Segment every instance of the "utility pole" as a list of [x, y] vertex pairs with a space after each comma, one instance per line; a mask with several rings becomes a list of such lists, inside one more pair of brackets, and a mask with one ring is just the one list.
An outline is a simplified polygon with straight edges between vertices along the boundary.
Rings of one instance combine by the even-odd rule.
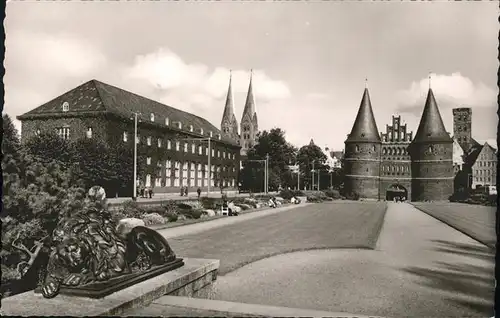
[[137, 199], [137, 136], [138, 116], [139, 112], [134, 112], [134, 141], [133, 139], [134, 147], [134, 157], [133, 178], [133, 194], [132, 198], [135, 202]]
[[266, 154], [265, 169], [266, 173], [266, 177], [265, 193], [268, 194], [269, 187], [268, 183], [269, 179], [269, 169], [268, 171], [269, 165], [269, 154]]
[[317, 186], [317, 190], [320, 191], [320, 171], [321, 171], [319, 167], [318, 169], [318, 173], [317, 171], [318, 175]]

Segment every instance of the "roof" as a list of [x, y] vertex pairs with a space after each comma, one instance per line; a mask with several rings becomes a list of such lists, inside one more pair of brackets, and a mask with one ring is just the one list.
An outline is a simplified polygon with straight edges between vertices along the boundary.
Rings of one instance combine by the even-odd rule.
[[222, 118], [222, 122], [221, 125], [225, 120], [232, 121], [236, 121], [236, 117], [235, 117], [233, 104], [232, 87], [232, 75], [230, 75], [228, 91], [226, 99], [226, 102]]
[[243, 113], [243, 117], [247, 114], [248, 114], [250, 119], [254, 119], [255, 109], [255, 101], [253, 93], [252, 77], [253, 77], [252, 73], [251, 73], [249, 86], [247, 96]]
[[356, 118], [352, 129], [345, 142], [370, 142], [381, 143], [381, 139], [378, 130], [374, 116], [371, 104], [369, 93], [367, 88], [365, 88], [364, 92]]
[[[139, 116], [143, 121], [155, 125], [165, 127], [165, 119], [168, 118], [170, 123], [170, 129], [177, 130], [179, 129], [171, 124], [178, 122], [182, 123], [182, 131], [199, 135], [203, 129], [203, 136], [209, 136], [210, 130], [214, 135], [221, 134], [221, 141], [227, 144], [236, 145], [235, 141], [222, 135], [221, 131], [204, 118], [175, 108], [111, 85], [98, 81], [94, 79], [87, 82], [24, 114], [18, 117], [19, 121], [45, 115], [63, 115], [62, 106], [63, 102], [68, 102], [70, 108], [67, 114], [76, 115], [91, 112], [97, 112], [110, 113], [125, 119], [131, 118], [134, 112], [142, 113]], [[151, 122], [150, 117], [153, 112], [155, 121]], [[189, 132], [189, 125], [193, 125], [193, 132]]]
[[432, 89], [429, 89], [426, 100], [420, 123], [412, 143], [440, 142], [453, 142], [450, 136], [446, 130], [437, 104], [433, 93]]

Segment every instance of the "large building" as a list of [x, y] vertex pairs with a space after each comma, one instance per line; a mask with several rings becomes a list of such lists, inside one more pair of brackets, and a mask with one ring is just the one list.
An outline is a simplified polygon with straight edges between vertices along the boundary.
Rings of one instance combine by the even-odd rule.
[[393, 116], [391, 125], [386, 125], [386, 133], [379, 133], [374, 116], [368, 89], [365, 88], [360, 107], [351, 132], [345, 142], [344, 164], [346, 177], [344, 186], [347, 193], [357, 193], [362, 198], [385, 200], [392, 200], [395, 196], [404, 197], [413, 201], [447, 200], [453, 192], [453, 141], [444, 126], [432, 89], [429, 89], [420, 123], [415, 136], [408, 130], [406, 125], [402, 125], [400, 116]]
[[[481, 144], [472, 137], [472, 108], [461, 107], [453, 109], [453, 122], [454, 138], [461, 148], [462, 152], [462, 164], [460, 168], [455, 170], [457, 175], [455, 184], [457, 188], [471, 188], [475, 189], [478, 185], [483, 186], [496, 185], [497, 159], [497, 150], [487, 143]], [[457, 151], [456, 159], [458, 162], [458, 155], [461, 151]]]
[[224, 110], [221, 122], [221, 131], [226, 138], [232, 140], [241, 146], [240, 154], [242, 159], [246, 158], [247, 151], [255, 145], [257, 141], [258, 127], [258, 123], [257, 114], [255, 108], [255, 101], [252, 84], [252, 73], [251, 71], [250, 81], [240, 127], [240, 133], [238, 133], [238, 123], [234, 111], [234, 105], [232, 91], [232, 76], [230, 76], [228, 91]]
[[[134, 133], [134, 114], [138, 113], [137, 143], [146, 153], [146, 172], [139, 176], [139, 183], [154, 188], [155, 193], [170, 192], [178, 192], [182, 186], [188, 186], [192, 191], [200, 187], [205, 190], [209, 183], [209, 170], [211, 171], [211, 187], [222, 187], [237, 188], [241, 147], [233, 139], [229, 138], [208, 121], [198, 116], [177, 109], [113, 86], [95, 80], [91, 80], [22, 115], [17, 117], [22, 123], [22, 139], [24, 140], [44, 130], [55, 130], [62, 138], [75, 140], [81, 138], [98, 138], [109, 144], [125, 143], [133, 147]], [[207, 146], [210, 138], [210, 154]], [[208, 161], [209, 155], [211, 160], [209, 168]]]

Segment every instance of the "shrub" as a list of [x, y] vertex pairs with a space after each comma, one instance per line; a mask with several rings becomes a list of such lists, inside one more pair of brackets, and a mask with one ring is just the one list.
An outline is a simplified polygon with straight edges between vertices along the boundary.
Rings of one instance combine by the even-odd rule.
[[354, 200], [356, 201], [360, 199], [360, 195], [356, 192], [349, 192], [351, 193], [347, 193], [345, 196], [347, 200]]
[[285, 189], [280, 191], [279, 196], [286, 200], [290, 200], [294, 195], [291, 190]]
[[160, 224], [164, 224], [166, 223], [164, 217], [157, 213], [147, 213], [142, 216], [142, 220], [143, 220], [146, 226]]
[[146, 213], [146, 210], [143, 208], [136, 202], [132, 200], [129, 200], [124, 202], [124, 203], [119, 211], [120, 213], [126, 217], [135, 218], [139, 218], [144, 214]]
[[182, 203], [177, 203], [177, 207], [182, 210], [190, 210], [194, 208], [190, 205], [185, 203], [180, 202]]
[[215, 209], [217, 200], [216, 198], [204, 197], [202, 197], [200, 201], [204, 209]]
[[328, 189], [329, 190], [325, 190], [324, 193], [327, 197], [335, 199], [339, 199], [341, 198], [340, 194], [338, 190]]
[[161, 204], [161, 206], [165, 211], [166, 214], [171, 213], [177, 214], [179, 209], [176, 202], [171, 200], [166, 200], [168, 201], [163, 201]]
[[162, 206], [151, 206], [144, 209], [147, 214], [155, 213], [161, 216], [164, 216], [166, 212], [166, 208]]
[[199, 219], [203, 213], [203, 210], [189, 209], [191, 210], [181, 210], [180, 213], [181, 214], [185, 216], [186, 218], [195, 219]]
[[165, 217], [167, 218], [168, 222], [176, 222], [178, 219], [178, 214], [175, 212], [166, 212]]

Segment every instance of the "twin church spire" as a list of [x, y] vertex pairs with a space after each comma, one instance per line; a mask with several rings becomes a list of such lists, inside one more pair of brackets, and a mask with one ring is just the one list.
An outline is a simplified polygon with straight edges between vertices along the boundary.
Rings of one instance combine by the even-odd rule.
[[247, 150], [255, 145], [258, 128], [257, 115], [255, 109], [255, 101], [252, 82], [253, 82], [253, 69], [250, 72], [250, 81], [245, 104], [241, 121], [241, 126], [240, 133], [238, 133], [238, 123], [234, 111], [234, 104], [232, 88], [232, 72], [230, 71], [228, 91], [227, 93], [225, 106], [221, 122], [221, 130], [225, 136], [238, 142], [242, 148], [242, 155], [245, 155]]

